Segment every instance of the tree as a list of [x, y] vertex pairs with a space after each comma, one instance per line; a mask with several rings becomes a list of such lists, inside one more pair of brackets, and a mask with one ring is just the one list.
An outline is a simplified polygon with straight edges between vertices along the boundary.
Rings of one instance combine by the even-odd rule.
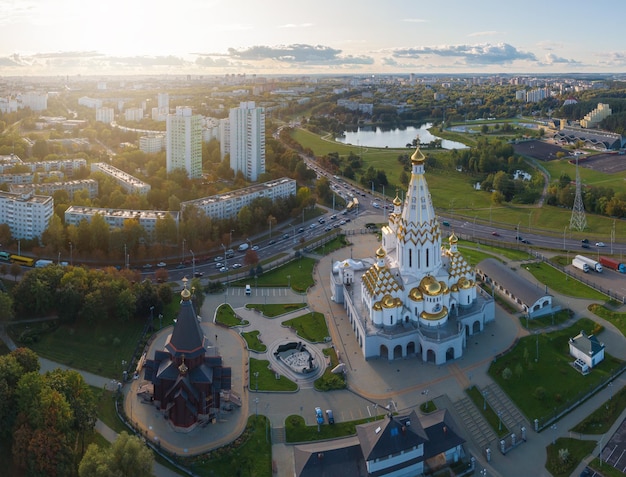
[[9, 322], [14, 319], [13, 305], [13, 301], [10, 295], [4, 292], [0, 292], [0, 323], [4, 324]]
[[259, 258], [257, 252], [253, 250], [249, 249], [248, 249], [244, 257], [244, 264], [253, 266], [257, 264], [259, 262]]
[[22, 269], [20, 265], [17, 263], [12, 263], [10, 267], [10, 273], [13, 277], [14, 275], [14, 281], [17, 281], [17, 277], [22, 273]]
[[153, 470], [153, 457], [151, 452], [137, 436], [130, 436], [124, 430], [109, 449], [103, 449], [94, 443], [89, 446], [79, 466], [79, 477], [151, 477]]

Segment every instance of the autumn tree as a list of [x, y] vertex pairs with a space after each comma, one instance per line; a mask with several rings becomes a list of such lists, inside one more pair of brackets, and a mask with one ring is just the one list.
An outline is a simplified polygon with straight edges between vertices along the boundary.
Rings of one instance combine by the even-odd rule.
[[152, 477], [154, 459], [152, 453], [138, 437], [130, 435], [123, 430], [109, 449], [100, 448], [97, 444], [91, 444], [88, 448], [80, 463], [78, 473], [80, 477]]

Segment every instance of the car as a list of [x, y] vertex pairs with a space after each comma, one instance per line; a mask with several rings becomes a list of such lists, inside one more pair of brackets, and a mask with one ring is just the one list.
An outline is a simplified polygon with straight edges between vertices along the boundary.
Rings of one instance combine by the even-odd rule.
[[327, 226], [326, 228], [325, 226], [325, 231], [331, 231], [332, 229], [332, 227], [331, 226]]
[[311, 224], [310, 224], [309, 228], [312, 229], [316, 227], [316, 225], [317, 224], [313, 223]]
[[341, 220], [340, 223], [340, 225], [345, 225], [346, 221], [345, 220]]
[[234, 263], [232, 266], [233, 269], [237, 269], [242, 267], [243, 266], [239, 263]]
[[331, 220], [335, 220], [337, 217], [337, 215], [335, 214], [330, 217]]
[[216, 262], [220, 262], [222, 257], [220, 256], [216, 256], [215, 258], [214, 256], [214, 261]]
[[320, 224], [324, 224], [326, 221], [323, 217], [318, 220], [318, 221]]
[[525, 239], [520, 239], [520, 243], [521, 242], [525, 244], [531, 244], [531, 242], [529, 240]]
[[194, 277], [199, 278], [203, 276], [205, 274], [202, 272], [195, 272], [194, 275]]
[[183, 263], [179, 263], [176, 267], [177, 269], [181, 269], [185, 268], [185, 265]]
[[142, 268], [146, 269], [150, 269], [152, 268], [152, 264], [146, 264], [142, 266], [144, 267]]
[[494, 231], [490, 234], [493, 236], [499, 237], [501, 235], [496, 231]]
[[302, 227], [301, 226], [298, 230], [298, 233], [302, 233], [304, 232], [304, 228]]
[[257, 251], [259, 250], [259, 246], [257, 245], [254, 246], [250, 249], [253, 251]]
[[350, 218], [346, 218], [345, 221], [347, 223], [351, 221], [351, 219]]
[[315, 410], [316, 420], [318, 425], [320, 425], [324, 423], [324, 419], [321, 408], [320, 407], [316, 407]]
[[333, 228], [339, 228], [340, 226], [340, 224], [339, 223], [335, 223], [333, 226]]
[[223, 267], [225, 265], [221, 262], [217, 262], [215, 265], [215, 268], [219, 269]]
[[286, 233], [282, 235], [283, 239], [288, 239], [290, 237], [288, 233]]
[[587, 243], [581, 243], [581, 247], [587, 249], [591, 248], [589, 247], [591, 246]]
[[157, 267], [161, 267], [162, 268], [167, 266], [168, 265], [164, 262], [159, 262], [157, 265]]
[[267, 243], [270, 245], [272, 245], [276, 243], [276, 240], [271, 240]]
[[589, 241], [586, 237], [585, 239], [583, 239], [582, 238], [581, 243], [587, 243], [588, 245]]
[[335, 420], [334, 419], [333, 411], [330, 409], [328, 409], [325, 411], [327, 416], [328, 422], [330, 424], [334, 424]]
[[604, 247], [606, 246], [605, 243], [601, 242], [597, 242], [595, 245], [598, 247]]
[[444, 221], [443, 220], [442, 225], [448, 227], [450, 226], [450, 223], [446, 221]]
[[229, 270], [227, 266], [224, 266], [220, 268], [220, 272], [223, 273], [228, 271]]

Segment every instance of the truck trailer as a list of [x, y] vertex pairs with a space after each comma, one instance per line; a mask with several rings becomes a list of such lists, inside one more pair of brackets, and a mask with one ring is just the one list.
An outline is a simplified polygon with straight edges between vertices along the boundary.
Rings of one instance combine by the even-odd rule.
[[613, 258], [603, 256], [599, 256], [599, 261], [603, 266], [621, 273], [626, 273], [626, 265]]
[[580, 260], [588, 265], [590, 269], [599, 273], [601, 273], [603, 269], [602, 264], [599, 262], [590, 258], [580, 255], [576, 255], [575, 258]]
[[572, 265], [576, 268], [581, 270], [585, 273], [588, 273], [590, 269], [589, 265], [583, 261], [575, 257], [572, 261]]

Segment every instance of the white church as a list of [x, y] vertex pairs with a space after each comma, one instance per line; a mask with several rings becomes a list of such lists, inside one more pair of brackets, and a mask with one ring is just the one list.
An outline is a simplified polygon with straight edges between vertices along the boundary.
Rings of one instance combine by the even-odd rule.
[[357, 341], [365, 358], [381, 357], [390, 360], [419, 356], [425, 362], [431, 362], [439, 365], [461, 357], [468, 337], [482, 331], [495, 318], [495, 301], [477, 285], [475, 273], [457, 249], [457, 238], [453, 233], [449, 238], [447, 247], [442, 246], [441, 232], [424, 174], [425, 157], [418, 148], [411, 158], [412, 166], [411, 177], [404, 203], [396, 196], [393, 202], [394, 208], [387, 225], [382, 228], [382, 245], [376, 250], [374, 259], [348, 260], [334, 262], [331, 272], [332, 299], [338, 303], [343, 303]]

